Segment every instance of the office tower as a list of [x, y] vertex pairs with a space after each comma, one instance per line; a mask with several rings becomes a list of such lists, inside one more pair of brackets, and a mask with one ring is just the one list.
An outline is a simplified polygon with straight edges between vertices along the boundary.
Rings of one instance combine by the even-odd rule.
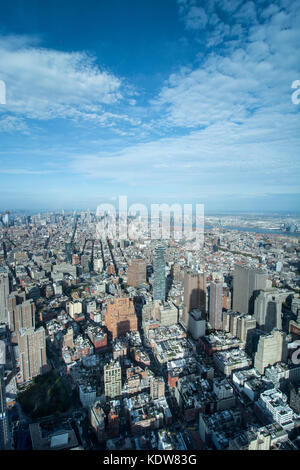
[[260, 328], [267, 332], [271, 332], [275, 328], [282, 329], [282, 304], [287, 296], [287, 294], [271, 291], [273, 290], [261, 290], [255, 300], [254, 305], [254, 315], [258, 325]]
[[267, 287], [267, 274], [261, 270], [257, 269], [251, 269], [247, 267], [239, 265], [236, 265], [234, 270], [233, 293], [233, 310], [242, 313], [254, 315], [254, 303], [259, 291]]
[[128, 297], [120, 297], [112, 300], [107, 306], [105, 317], [105, 325], [111, 333], [113, 338], [120, 336], [132, 331], [137, 331], [138, 327], [137, 317], [136, 315], [133, 301]]
[[35, 316], [36, 308], [34, 302], [31, 300], [27, 300], [21, 303], [16, 305], [13, 307], [14, 302], [10, 297], [9, 300], [10, 325], [10, 330], [13, 332], [20, 330], [22, 328], [35, 328]]
[[195, 309], [188, 313], [188, 330], [191, 334], [194, 339], [197, 340], [205, 335], [206, 329], [206, 321], [201, 311], [196, 309]]
[[106, 398], [113, 398], [121, 395], [122, 390], [122, 386], [121, 367], [119, 362], [113, 360], [104, 366], [104, 389]]
[[254, 366], [260, 374], [264, 374], [264, 371], [267, 366], [275, 364], [283, 360], [285, 353], [284, 349], [285, 347], [285, 334], [278, 330], [273, 330], [273, 333], [261, 335], [259, 339], [257, 351], [255, 355]]
[[223, 289], [222, 284], [218, 282], [210, 282], [209, 307], [209, 323], [212, 328], [217, 330], [222, 329], [222, 311]]
[[0, 450], [7, 450], [11, 449], [11, 438], [8, 419], [6, 401], [6, 391], [4, 375], [4, 367], [0, 364]]
[[256, 321], [254, 317], [250, 315], [241, 314], [237, 320], [237, 330], [236, 335], [239, 339], [245, 343], [245, 351], [251, 355], [252, 355], [253, 351], [254, 343], [257, 330], [256, 329]]
[[146, 282], [146, 265], [145, 261], [141, 258], [136, 258], [131, 260], [131, 262], [128, 268], [127, 275], [127, 282], [128, 286], [139, 288], [141, 284]]
[[256, 328], [256, 321], [254, 317], [253, 319], [253, 316], [241, 314], [237, 319], [237, 331], [236, 336], [242, 341], [246, 343], [249, 337], [249, 333], [254, 331]]
[[18, 340], [20, 359], [20, 373], [22, 382], [26, 382], [37, 376], [42, 374], [45, 371], [47, 363], [46, 356], [46, 346], [45, 329], [41, 327], [36, 330], [32, 328], [19, 330]]
[[166, 293], [165, 267], [165, 249], [162, 245], [155, 248], [154, 261], [153, 265], [154, 271], [153, 295], [153, 301], [158, 300], [165, 301]]
[[206, 277], [205, 273], [199, 273], [190, 271], [186, 271], [184, 275], [184, 305], [182, 322], [185, 327], [189, 326], [188, 325], [188, 315], [193, 309], [197, 309], [201, 310], [202, 314], [205, 315], [206, 309]]
[[8, 307], [9, 285], [9, 278], [7, 273], [0, 273], [0, 323], [8, 323], [9, 319], [8, 311]]

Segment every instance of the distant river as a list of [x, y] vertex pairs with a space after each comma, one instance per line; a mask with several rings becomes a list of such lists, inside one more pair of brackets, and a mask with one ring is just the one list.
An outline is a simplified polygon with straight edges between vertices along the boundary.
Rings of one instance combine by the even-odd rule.
[[[246, 227], [226, 226], [221, 226], [221, 228], [230, 230], [234, 230], [244, 232], [250, 232], [266, 234], [274, 234], [291, 237], [300, 237], [300, 233], [298, 232], [289, 232], [278, 230], [274, 230], [251, 227]], [[217, 226], [213, 226], [205, 225], [204, 228], [207, 229], [214, 228]]]

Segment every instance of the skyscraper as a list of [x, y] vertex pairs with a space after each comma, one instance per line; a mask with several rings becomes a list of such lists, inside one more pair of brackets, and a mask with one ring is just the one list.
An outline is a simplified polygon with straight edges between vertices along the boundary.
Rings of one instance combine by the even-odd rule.
[[222, 329], [222, 307], [223, 289], [222, 284], [218, 282], [212, 282], [210, 283], [209, 306], [209, 322], [212, 328], [217, 329], [217, 330]]
[[6, 395], [4, 375], [4, 367], [0, 365], [0, 450], [7, 450], [11, 449], [11, 438], [8, 419], [7, 412], [6, 399]]
[[12, 294], [9, 298], [9, 305], [10, 331], [17, 331], [22, 328], [35, 328], [35, 316], [36, 308], [34, 302], [31, 300], [27, 300], [15, 306]]
[[104, 366], [104, 382], [105, 396], [109, 398], [113, 398], [121, 395], [122, 389], [122, 384], [121, 367], [119, 361], [112, 361]]
[[8, 306], [9, 286], [9, 278], [7, 273], [0, 273], [0, 323], [7, 323], [8, 321]]
[[283, 361], [285, 352], [284, 350], [285, 344], [285, 334], [278, 330], [273, 330], [273, 332], [269, 334], [262, 335], [259, 339], [257, 351], [255, 355], [254, 366], [260, 374], [264, 374], [264, 371], [267, 366], [276, 364], [278, 362]]
[[153, 297], [153, 301], [158, 300], [165, 301], [166, 293], [165, 267], [165, 249], [162, 245], [155, 248], [154, 261], [154, 266], [153, 264], [154, 272]]
[[254, 305], [254, 315], [259, 327], [267, 332], [271, 332], [275, 328], [282, 329], [282, 303], [286, 300], [287, 294], [285, 293], [277, 292], [273, 290], [261, 290], [255, 300]]
[[70, 242], [66, 242], [65, 245], [65, 258], [67, 263], [71, 263], [72, 261], [72, 243]]
[[45, 329], [41, 327], [36, 330], [33, 328], [19, 329], [18, 341], [20, 357], [20, 370], [22, 382], [28, 381], [44, 372], [47, 364], [46, 355], [46, 348]]
[[184, 305], [182, 322], [186, 328], [188, 325], [188, 315], [192, 310], [197, 309], [201, 310], [202, 314], [205, 315], [206, 309], [206, 277], [205, 273], [201, 273], [189, 271], [186, 271], [184, 277]]
[[236, 265], [234, 271], [233, 294], [233, 310], [237, 312], [254, 315], [254, 303], [259, 291], [267, 287], [267, 274], [263, 271], [259, 269], [251, 269], [245, 266], [240, 265]]

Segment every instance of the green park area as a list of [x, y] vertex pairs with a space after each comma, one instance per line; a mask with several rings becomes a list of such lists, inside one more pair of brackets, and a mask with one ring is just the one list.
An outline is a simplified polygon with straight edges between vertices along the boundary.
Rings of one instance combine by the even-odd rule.
[[26, 389], [18, 394], [18, 400], [22, 408], [23, 412], [32, 418], [40, 418], [54, 414], [59, 415], [64, 412], [67, 411], [70, 405], [70, 397], [62, 381], [61, 377], [57, 371], [53, 370], [52, 371], [34, 378], [32, 383]]

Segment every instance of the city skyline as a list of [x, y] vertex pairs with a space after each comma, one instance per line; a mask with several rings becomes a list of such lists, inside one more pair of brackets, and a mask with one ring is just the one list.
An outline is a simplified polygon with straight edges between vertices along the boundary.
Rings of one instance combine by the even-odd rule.
[[[197, 239], [169, 237], [159, 241], [143, 229], [138, 238], [120, 235], [95, 237], [97, 216], [90, 211], [74, 213], [60, 212], [31, 215], [0, 214], [0, 331], [0, 345], [2, 350], [0, 394], [0, 450], [67, 450], [96, 451], [97, 459], [106, 458], [102, 451], [143, 451], [158, 455], [161, 450], [193, 452], [200, 459], [203, 451], [232, 450], [299, 450], [300, 418], [300, 267], [299, 222], [277, 217], [206, 217], [214, 226], [205, 231], [205, 241], [199, 250]], [[227, 225], [235, 220], [244, 225], [238, 230], [229, 230]]]
[[2, 5], [0, 25], [0, 78], [6, 85], [6, 104], [0, 104], [0, 193], [3, 209], [23, 208], [28, 210], [95, 207], [103, 202], [114, 201], [119, 194], [126, 194], [132, 202], [150, 203], [203, 203], [208, 211], [296, 211], [299, 206], [299, 166], [298, 161], [300, 138], [299, 104], [292, 102], [293, 83], [300, 78], [299, 56], [300, 22], [300, 2], [277, 1], [268, 6], [267, 2], [172, 0], [139, 2], [114, 0], [99, 2], [91, 0], [74, 4], [68, 1], [43, 4], [30, 0]]

